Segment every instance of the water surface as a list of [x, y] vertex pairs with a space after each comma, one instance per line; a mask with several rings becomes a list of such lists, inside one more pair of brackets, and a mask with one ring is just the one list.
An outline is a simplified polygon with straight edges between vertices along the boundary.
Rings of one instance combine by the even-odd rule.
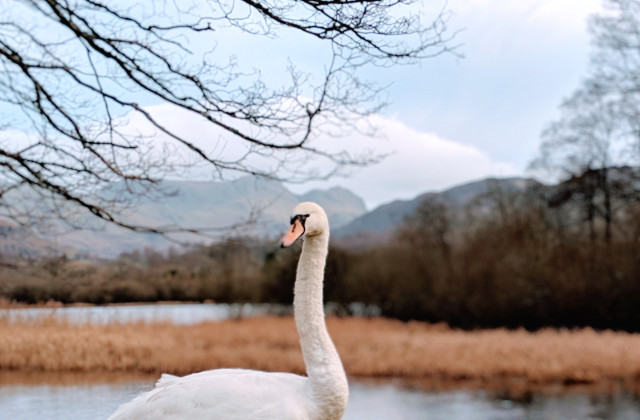
[[[364, 381], [350, 378], [350, 401], [343, 420], [375, 420], [392, 419], [415, 420], [421, 419], [442, 420], [470, 419], [475, 420], [532, 419], [594, 419], [635, 420], [640, 419], [640, 401], [632, 392], [616, 389], [605, 395], [569, 391], [551, 395], [539, 394], [530, 396], [523, 401], [506, 398], [497, 393], [480, 390], [460, 390], [426, 391], [397, 382]], [[68, 379], [59, 383], [38, 383], [34, 381], [1, 381], [0, 386], [0, 417], [15, 420], [33, 420], [105, 419], [121, 404], [153, 386], [155, 378], [139, 378], [113, 381], [114, 377], [106, 378], [105, 382], [85, 381], [79, 373], [75, 381]]]
[[87, 322], [97, 324], [139, 322], [169, 322], [180, 325], [195, 324], [207, 321], [218, 321], [230, 318], [236, 318], [288, 313], [290, 312], [290, 307], [284, 305], [262, 304], [217, 304], [183, 303], [173, 304], [165, 303], [161, 304], [140, 304], [122, 305], [86, 306], [35, 307], [0, 309], [0, 317], [12, 322], [19, 321], [43, 319], [52, 319], [83, 323]]

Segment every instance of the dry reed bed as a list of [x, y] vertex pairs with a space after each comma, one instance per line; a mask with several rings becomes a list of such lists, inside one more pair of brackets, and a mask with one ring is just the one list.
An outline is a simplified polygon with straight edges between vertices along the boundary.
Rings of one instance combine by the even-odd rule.
[[[602, 380], [617, 379], [634, 380], [640, 378], [640, 335], [612, 331], [598, 332], [588, 329], [572, 331], [544, 330], [533, 333], [500, 329], [466, 332], [424, 323], [403, 323], [386, 319], [328, 318], [328, 327], [343, 360], [345, 368], [350, 375], [376, 377], [473, 379], [520, 378], [530, 383], [560, 382], [571, 383], [594, 383]], [[182, 374], [213, 368], [240, 367], [277, 371], [303, 372], [304, 367], [292, 317], [266, 317], [236, 321], [210, 322], [189, 326], [178, 326], [166, 323], [143, 324], [79, 325], [52, 320], [12, 323], [0, 319], [0, 370], [86, 372], [107, 371], [151, 373], [166, 372]]]

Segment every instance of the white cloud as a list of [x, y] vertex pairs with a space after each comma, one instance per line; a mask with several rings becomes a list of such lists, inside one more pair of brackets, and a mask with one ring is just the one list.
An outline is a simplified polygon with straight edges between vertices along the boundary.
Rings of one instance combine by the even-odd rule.
[[[345, 150], [355, 154], [368, 150], [390, 155], [380, 163], [362, 168], [352, 169], [346, 178], [337, 177], [324, 181], [316, 181], [304, 184], [292, 184], [287, 187], [297, 192], [304, 192], [314, 188], [327, 188], [338, 185], [348, 188], [363, 198], [369, 208], [391, 200], [412, 198], [421, 193], [446, 188], [453, 185], [493, 175], [508, 176], [522, 172], [512, 164], [493, 161], [487, 154], [472, 146], [458, 143], [444, 139], [435, 134], [417, 130], [394, 118], [374, 116], [371, 122], [378, 128], [380, 136], [372, 137], [357, 133], [339, 138], [321, 134], [316, 140], [316, 146], [329, 151]], [[238, 157], [241, 148], [238, 143], [199, 117], [168, 104], [163, 104], [145, 108], [167, 127], [192, 141], [198, 146], [213, 153], [216, 158], [227, 159]], [[181, 178], [211, 179], [211, 168], [204, 165], [193, 165]], [[151, 134], [147, 123], [136, 116], [129, 120], [129, 130]], [[161, 149], [171, 140], [156, 133], [154, 147]], [[309, 166], [322, 166], [323, 160], [310, 161]], [[175, 159], [193, 159], [179, 153], [175, 152]]]
[[450, 22], [451, 29], [462, 29], [455, 39], [461, 44], [459, 51], [466, 57], [459, 60], [447, 55], [428, 60], [415, 67], [392, 69], [393, 78], [388, 78], [381, 72], [380, 77], [394, 83], [389, 92], [393, 105], [388, 109], [408, 125], [424, 132], [436, 132], [440, 137], [477, 148], [490, 157], [492, 161], [509, 162], [518, 167], [525, 167], [535, 156], [539, 143], [539, 136], [544, 127], [557, 116], [557, 109], [563, 98], [576, 88], [587, 69], [589, 46], [586, 17], [601, 9], [601, 0], [520, 0], [516, 1], [492, 0], [448, 0], [448, 7], [455, 13]]
[[[570, 93], [584, 73], [589, 46], [585, 18], [601, 9], [601, 0], [523, 0], [508, 2], [501, 0], [448, 0], [448, 6], [455, 14], [449, 25], [454, 29], [465, 29], [457, 37], [467, 58], [455, 61], [446, 56], [427, 61], [416, 67], [399, 67], [372, 73], [382, 84], [394, 82], [390, 92], [393, 105], [387, 110], [398, 117], [377, 117], [377, 122], [387, 140], [375, 139], [355, 135], [340, 139], [320, 138], [321, 143], [336, 149], [348, 143], [353, 150], [372, 149], [393, 154], [380, 164], [353, 171], [348, 178], [289, 187], [300, 192], [316, 187], [339, 185], [347, 187], [362, 196], [370, 207], [398, 198], [411, 198], [423, 192], [441, 189], [457, 184], [492, 175], [505, 176], [521, 174], [525, 165], [533, 158], [541, 129], [553, 116], [562, 97]], [[239, 152], [234, 142], [224, 143], [208, 125], [184, 119], [182, 115], [160, 104], [163, 121], [173, 121], [197, 139], [197, 143], [223, 156]], [[302, 60], [301, 65], [315, 65], [317, 60], [307, 57], [309, 62]], [[252, 39], [245, 47], [254, 49]]]
[[325, 188], [339, 185], [351, 190], [363, 198], [370, 209], [383, 203], [398, 199], [407, 199], [412, 198], [424, 192], [443, 189], [454, 185], [489, 176], [509, 176], [521, 174], [521, 170], [508, 163], [492, 161], [485, 153], [474, 147], [446, 140], [433, 133], [420, 132], [407, 126], [398, 120], [384, 117], [376, 117], [375, 122], [386, 139], [372, 139], [357, 135], [349, 138], [349, 142], [356, 147], [372, 147], [381, 152], [393, 153], [380, 163], [355, 171], [345, 179], [337, 178], [324, 182], [315, 182], [304, 185], [293, 185], [289, 187], [295, 191], [302, 192], [312, 188]]

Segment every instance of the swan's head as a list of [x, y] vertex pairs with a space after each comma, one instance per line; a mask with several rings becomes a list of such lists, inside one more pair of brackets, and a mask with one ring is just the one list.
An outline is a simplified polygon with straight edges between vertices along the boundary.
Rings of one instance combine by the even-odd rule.
[[290, 246], [298, 239], [302, 237], [313, 237], [324, 233], [328, 235], [329, 229], [328, 219], [325, 212], [318, 204], [311, 202], [304, 202], [297, 205], [292, 212], [290, 223], [290, 228], [283, 238], [281, 243], [282, 247], [286, 247]]

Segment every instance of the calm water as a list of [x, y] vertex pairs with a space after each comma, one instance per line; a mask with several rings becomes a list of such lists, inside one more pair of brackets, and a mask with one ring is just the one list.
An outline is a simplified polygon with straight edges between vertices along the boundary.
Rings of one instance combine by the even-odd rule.
[[[60, 307], [16, 308], [10, 309], [0, 309], [0, 317], [12, 321], [54, 318], [74, 322], [87, 322], [101, 324], [116, 322], [143, 322], [164, 321], [182, 325], [195, 324], [207, 321], [217, 321], [230, 318], [252, 317], [256, 316], [292, 314], [292, 305], [260, 304], [167, 304], [146, 304], [98, 306]], [[375, 316], [380, 315], [380, 309], [375, 306], [353, 303], [348, 306], [349, 313], [359, 316]], [[326, 313], [335, 313], [338, 309], [328, 304], [325, 308]]]
[[[640, 401], [637, 392], [629, 392], [615, 385], [599, 390], [557, 389], [552, 392], [527, 392], [515, 398], [509, 392], [474, 390], [428, 391], [391, 382], [365, 382], [351, 379], [350, 384], [350, 400], [344, 420], [418, 419], [447, 420], [547, 419], [552, 420], [593, 419], [640, 420]], [[104, 378], [83, 374], [62, 377], [58, 375], [36, 378], [14, 373], [0, 371], [0, 419], [23, 420], [39, 419], [43, 420], [106, 419], [119, 405], [131, 399], [139, 393], [152, 388], [155, 378], [127, 378], [120, 376]], [[0, 317], [11, 320], [45, 318], [58, 318], [76, 322], [106, 323], [111, 322], [167, 321], [183, 325], [241, 316], [255, 316], [270, 313], [286, 312], [288, 308], [263, 305], [242, 305], [188, 304], [172, 305], [171, 304], [93, 307], [39, 308], [0, 310]]]
[[87, 322], [101, 324], [113, 322], [141, 322], [164, 321], [182, 325], [199, 323], [207, 321], [216, 321], [236, 317], [259, 316], [269, 314], [287, 313], [290, 309], [283, 305], [258, 304], [151, 304], [149, 305], [124, 305], [102, 306], [20, 308], [14, 309], [0, 309], [0, 317], [12, 321], [54, 318], [74, 322]]
[[[366, 383], [350, 380], [350, 399], [344, 420], [375, 420], [392, 419], [415, 420], [421, 419], [442, 420], [470, 419], [477, 420], [520, 419], [564, 419], [606, 419], [635, 420], [640, 419], [640, 403], [636, 397], [621, 391], [606, 396], [596, 397], [578, 393], [568, 393], [552, 396], [533, 396], [524, 403], [490, 395], [484, 391], [468, 391], [425, 392], [391, 383]], [[152, 388], [153, 380], [134, 380], [113, 384], [83, 383], [80, 377], [78, 384], [50, 385], [46, 384], [26, 385], [0, 385], [0, 419], [33, 420], [105, 419], [122, 403], [129, 400], [138, 393]]]

